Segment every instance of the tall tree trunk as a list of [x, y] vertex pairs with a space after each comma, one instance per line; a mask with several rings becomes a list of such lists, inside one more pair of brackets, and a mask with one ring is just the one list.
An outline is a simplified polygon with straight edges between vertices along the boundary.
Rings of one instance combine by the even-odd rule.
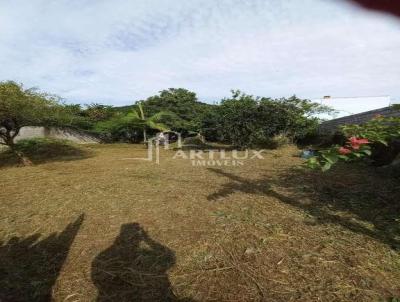
[[144, 143], [147, 143], [147, 136], [146, 127], [145, 129], [144, 127], [143, 132]]
[[[140, 113], [140, 118], [141, 116], [142, 121], [145, 121], [145, 117], [143, 108], [141, 102], [139, 102], [138, 105]], [[147, 143], [147, 138], [146, 127], [144, 124], [143, 133], [144, 143]]]

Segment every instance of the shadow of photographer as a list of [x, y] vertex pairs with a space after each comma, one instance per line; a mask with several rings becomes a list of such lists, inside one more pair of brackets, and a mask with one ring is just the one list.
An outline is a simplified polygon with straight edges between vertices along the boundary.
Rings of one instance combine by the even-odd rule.
[[177, 298], [172, 291], [167, 271], [175, 264], [176, 260], [174, 252], [168, 248], [150, 238], [138, 223], [129, 223], [121, 226], [120, 233], [111, 246], [99, 254], [94, 260], [92, 264], [92, 280], [98, 290], [98, 294], [97, 301], [182, 301]]

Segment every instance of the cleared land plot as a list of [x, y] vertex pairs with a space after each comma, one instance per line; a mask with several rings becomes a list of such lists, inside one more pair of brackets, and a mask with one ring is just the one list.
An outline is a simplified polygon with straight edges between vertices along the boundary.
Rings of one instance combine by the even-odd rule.
[[400, 259], [399, 182], [379, 175], [371, 168], [352, 166], [340, 167], [324, 174], [295, 169], [303, 162], [296, 156], [297, 150], [293, 148], [266, 152], [263, 160], [246, 160], [243, 166], [219, 167], [194, 167], [188, 159], [172, 159], [174, 151], [161, 151], [161, 164], [123, 159], [147, 154], [142, 146], [122, 145], [84, 146], [91, 155], [69, 160], [45, 162], [31, 167], [20, 168], [6, 165], [1, 169], [0, 199], [0, 296], [6, 301], [42, 301], [51, 296], [56, 301], [164, 301], [167, 295], [171, 301], [379, 301], [400, 296]]

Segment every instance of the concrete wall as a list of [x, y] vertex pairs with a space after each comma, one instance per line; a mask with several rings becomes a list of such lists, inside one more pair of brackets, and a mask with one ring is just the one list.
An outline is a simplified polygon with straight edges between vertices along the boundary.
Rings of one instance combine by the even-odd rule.
[[65, 128], [61, 128], [31, 127], [22, 127], [18, 136], [14, 139], [17, 141], [23, 139], [38, 137], [54, 138], [59, 139], [65, 139], [79, 144], [94, 143], [98, 143], [101, 141], [94, 136], [83, 132], [72, 129]]
[[381, 115], [387, 117], [400, 117], [400, 110], [396, 110], [391, 107], [385, 107], [378, 109], [369, 111], [361, 113], [335, 119], [321, 123], [318, 131], [322, 134], [327, 134], [334, 133], [340, 126], [348, 124], [361, 124], [367, 122], [373, 118], [377, 115]]

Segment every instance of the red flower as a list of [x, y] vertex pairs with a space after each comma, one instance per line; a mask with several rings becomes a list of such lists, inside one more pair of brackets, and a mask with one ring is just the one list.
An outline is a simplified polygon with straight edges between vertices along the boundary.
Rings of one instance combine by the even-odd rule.
[[351, 146], [354, 150], [358, 150], [360, 147], [360, 145], [367, 144], [370, 142], [368, 141], [370, 140], [361, 138], [359, 139], [355, 137], [351, 137], [349, 140], [349, 142]]
[[355, 137], [351, 137], [349, 140], [351, 144], [367, 144], [369, 143], [368, 139], [366, 139], [360, 138], [360, 139]]
[[343, 147], [340, 147], [339, 149], [339, 153], [342, 155], [346, 155], [352, 152], [351, 151], [351, 150], [347, 148]]

